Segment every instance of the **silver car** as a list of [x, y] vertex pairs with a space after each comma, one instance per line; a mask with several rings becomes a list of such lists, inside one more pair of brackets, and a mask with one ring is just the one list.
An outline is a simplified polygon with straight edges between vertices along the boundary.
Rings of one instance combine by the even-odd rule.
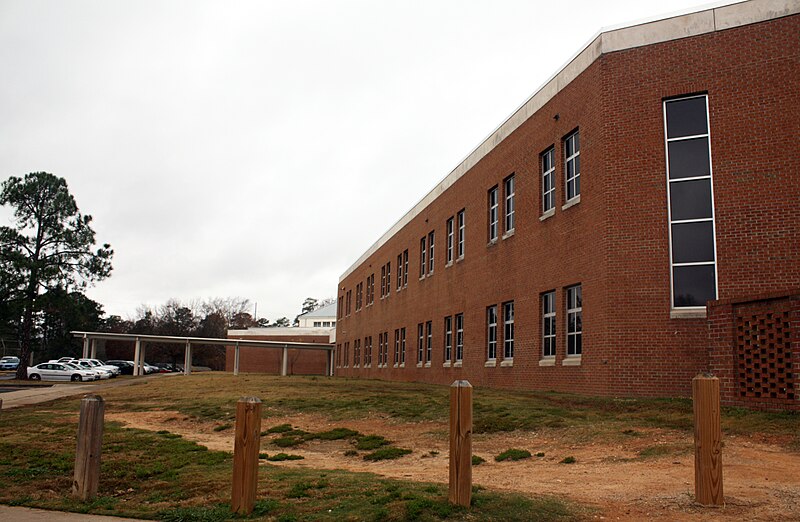
[[64, 381], [88, 381], [96, 379], [96, 375], [92, 372], [86, 371], [80, 368], [61, 363], [53, 362], [48, 362], [27, 368], [27, 375], [29, 380]]

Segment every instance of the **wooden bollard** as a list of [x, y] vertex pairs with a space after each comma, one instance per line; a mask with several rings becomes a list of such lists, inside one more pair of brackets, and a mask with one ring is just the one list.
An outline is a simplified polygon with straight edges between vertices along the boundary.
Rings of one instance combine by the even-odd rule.
[[255, 397], [244, 397], [237, 402], [236, 417], [231, 510], [235, 513], [245, 515], [250, 514], [254, 507], [257, 489], [261, 420], [261, 400]]
[[720, 391], [718, 378], [708, 375], [701, 374], [693, 378], [692, 382], [694, 415], [695, 471], [695, 494], [697, 502], [704, 505], [723, 505], [722, 440], [720, 418]]
[[450, 443], [449, 466], [449, 502], [456, 505], [469, 507], [471, 502], [472, 484], [472, 386], [467, 380], [460, 380], [453, 383], [450, 389]]
[[94, 395], [89, 395], [81, 399], [79, 424], [77, 436], [77, 446], [72, 489], [72, 494], [82, 500], [90, 500], [96, 496], [99, 484], [100, 464], [104, 423], [104, 401], [102, 397]]

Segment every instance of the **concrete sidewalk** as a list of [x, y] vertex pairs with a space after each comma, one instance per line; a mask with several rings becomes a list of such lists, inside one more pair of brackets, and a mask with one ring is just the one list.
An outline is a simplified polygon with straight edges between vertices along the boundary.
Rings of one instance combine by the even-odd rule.
[[47, 387], [41, 386], [0, 394], [3, 410], [46, 402], [66, 397], [95, 393], [99, 393], [103, 390], [146, 382], [153, 379], [170, 376], [184, 375], [180, 373], [161, 373], [147, 376], [127, 379], [115, 379], [101, 384], [57, 384]]
[[22, 507], [16, 507], [0, 505], [0, 520], [11, 522], [79, 522], [83, 521], [94, 522], [119, 522], [141, 520], [108, 516], [52, 511]]

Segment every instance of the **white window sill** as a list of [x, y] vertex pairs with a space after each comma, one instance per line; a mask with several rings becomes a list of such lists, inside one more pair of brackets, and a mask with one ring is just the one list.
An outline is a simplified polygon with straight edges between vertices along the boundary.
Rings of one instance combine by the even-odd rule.
[[682, 319], [703, 318], [707, 318], [707, 312], [705, 306], [704, 308], [700, 308], [670, 309], [670, 319]]
[[555, 214], [555, 207], [546, 212], [541, 216], [539, 218], [540, 221], [544, 221], [554, 216]]
[[510, 359], [505, 359], [501, 361], [500, 366], [503, 367], [513, 367], [513, 358], [508, 358]]
[[422, 368], [423, 364], [420, 362], [416, 364], [417, 369], [418, 368]]
[[463, 255], [459, 257], [455, 260], [455, 263], [459, 263], [463, 261], [464, 259], [464, 255]]
[[580, 355], [578, 356], [568, 356], [562, 360], [562, 366], [580, 366], [581, 364], [581, 357]]
[[549, 357], [543, 358], [539, 360], [539, 366], [542, 367], [555, 366], [555, 358], [556, 357], [553, 356]]
[[419, 281], [423, 281], [424, 280], [426, 276], [424, 275], [423, 275], [419, 277]]
[[503, 241], [504, 240], [513, 236], [514, 236], [515, 232], [515, 229], [512, 229], [508, 231], [502, 236]]
[[446, 368], [452, 367], [451, 366], [451, 362], [449, 361], [445, 361], [442, 366]]
[[400, 364], [399, 367], [401, 368], [405, 368], [405, 364], [404, 362]]
[[458, 368], [462, 367], [462, 361], [456, 361], [453, 365], [453, 367]]
[[399, 366], [396, 362], [393, 366], [393, 368], [398, 368]]
[[580, 194], [565, 203], [562, 207], [562, 211], [574, 206], [580, 203], [581, 199], [581, 195]]
[[498, 243], [498, 239], [496, 238], [492, 240], [490, 240], [487, 244], [487, 248], [495, 245]]
[[425, 369], [426, 368], [430, 368], [431, 366], [431, 362], [429, 361], [424, 364]]
[[363, 367], [365, 368], [371, 368], [371, 364], [368, 364]]
[[496, 360], [492, 359], [494, 360], [487, 360], [484, 365], [486, 367], [496, 367]]
[[452, 260], [448, 262], [447, 262], [445, 266], [445, 268], [449, 268], [450, 267], [454, 265], [452, 264], [454, 264]]

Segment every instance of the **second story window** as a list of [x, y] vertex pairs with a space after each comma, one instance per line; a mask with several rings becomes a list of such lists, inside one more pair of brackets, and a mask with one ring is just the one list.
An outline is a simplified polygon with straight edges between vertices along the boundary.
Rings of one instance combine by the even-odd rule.
[[409, 261], [408, 248], [403, 253], [403, 285], [405, 288], [408, 284]]
[[397, 291], [400, 291], [402, 289], [403, 273], [402, 254], [397, 255]]
[[419, 277], [423, 278], [425, 275], [427, 267], [427, 237], [423, 236], [420, 241], [420, 268]]
[[488, 191], [488, 238], [489, 242], [493, 242], [497, 240], [498, 236], [498, 187], [496, 186]]
[[555, 149], [551, 147], [541, 155], [542, 196], [542, 214], [545, 214], [553, 210], [555, 206], [555, 167], [554, 163], [555, 153]]
[[386, 297], [390, 297], [391, 281], [391, 263], [387, 261], [386, 268], [386, 273], [385, 288], [384, 293]]
[[428, 250], [429, 248], [428, 257], [428, 275], [432, 275], [434, 270], [434, 252], [435, 232], [431, 231], [428, 235]]
[[381, 267], [380, 293], [381, 298], [382, 300], [385, 296], [386, 276], [386, 267], [385, 265]]
[[446, 225], [446, 264], [450, 265], [449, 264], [453, 262], [454, 246], [454, 218], [451, 217], [447, 220]]
[[464, 257], [465, 237], [465, 210], [463, 209], [457, 213], [458, 238], [457, 241], [457, 257], [460, 259]]
[[564, 139], [565, 155], [565, 169], [566, 197], [567, 203], [580, 195], [580, 147], [579, 132], [575, 131]]
[[515, 176], [513, 174], [504, 180], [504, 212], [505, 216], [504, 223], [505, 228], [503, 232], [508, 233], [513, 231], [515, 227]]

